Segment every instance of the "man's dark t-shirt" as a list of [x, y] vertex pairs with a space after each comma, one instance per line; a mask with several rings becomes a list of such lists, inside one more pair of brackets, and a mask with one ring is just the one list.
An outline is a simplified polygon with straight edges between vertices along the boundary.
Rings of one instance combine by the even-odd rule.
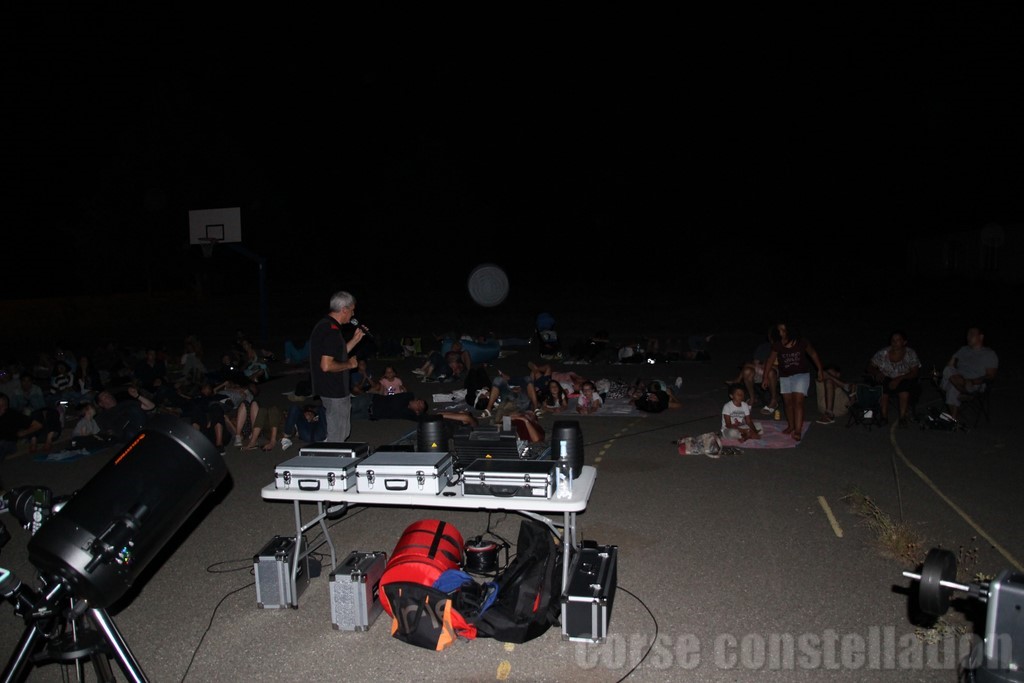
[[321, 357], [328, 356], [339, 362], [347, 362], [348, 352], [340, 323], [329, 316], [325, 316], [314, 327], [309, 342], [311, 379], [313, 395], [329, 398], [344, 398], [350, 395], [350, 371], [326, 373], [320, 367]]
[[16, 442], [19, 439], [18, 432], [27, 428], [32, 424], [32, 418], [9, 408], [0, 418], [0, 441], [12, 441]]

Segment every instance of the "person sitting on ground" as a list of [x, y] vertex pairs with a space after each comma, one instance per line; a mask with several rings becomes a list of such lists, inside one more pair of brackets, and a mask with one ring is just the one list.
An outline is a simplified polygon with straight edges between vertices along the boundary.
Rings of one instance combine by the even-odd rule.
[[882, 387], [882, 399], [880, 405], [881, 424], [887, 423], [889, 398], [894, 394], [898, 397], [899, 413], [899, 425], [905, 427], [908, 423], [908, 409], [911, 395], [918, 391], [918, 375], [922, 364], [915, 350], [907, 345], [906, 334], [898, 330], [891, 333], [889, 346], [883, 348], [876, 352], [870, 360], [867, 373], [871, 380]]
[[95, 403], [87, 401], [80, 405], [80, 416], [72, 431], [71, 440], [71, 450], [84, 450], [90, 453], [96, 453], [110, 446], [112, 442], [110, 438], [104, 435], [96, 420], [97, 408]]
[[985, 337], [983, 329], [977, 326], [972, 326], [967, 331], [967, 343], [955, 352], [943, 369], [939, 386], [945, 393], [946, 403], [950, 414], [954, 420], [958, 419], [962, 395], [985, 391], [987, 383], [995, 379], [999, 365], [998, 356], [993, 349], [985, 345]]
[[258, 383], [268, 381], [270, 378], [269, 367], [257, 350], [246, 338], [240, 341], [244, 353], [243, 366], [243, 373], [250, 381]]
[[46, 406], [45, 396], [41, 388], [27, 372], [23, 372], [19, 377], [19, 387], [9, 398], [12, 409], [23, 414], [30, 416], [38, 411], [43, 410]]
[[78, 366], [74, 373], [76, 385], [81, 401], [94, 402], [96, 395], [104, 388], [101, 375], [98, 369], [93, 363], [90, 357], [84, 354], [78, 357]]
[[284, 363], [302, 365], [308, 363], [309, 357], [309, 346], [307, 342], [303, 342], [301, 346], [296, 345], [292, 340], [286, 340], [284, 346]]
[[278, 360], [271, 350], [260, 347], [250, 340], [249, 336], [243, 330], [237, 330], [235, 340], [233, 356], [239, 365], [244, 365], [248, 357], [248, 347], [253, 347], [256, 352], [257, 357], [264, 362], [272, 362]]
[[[742, 384], [745, 388], [749, 404], [753, 407], [757, 404], [757, 387], [761, 387], [765, 374], [765, 364], [771, 352], [771, 332], [770, 329], [767, 339], [756, 347], [749, 362], [744, 363], [736, 377], [726, 381], [726, 385]], [[763, 414], [773, 414], [778, 407], [778, 375], [777, 364], [768, 370], [770, 395], [769, 402], [760, 409]]]
[[721, 430], [723, 438], [744, 442], [749, 439], [759, 439], [763, 432], [762, 426], [754, 421], [751, 415], [750, 405], [746, 401], [745, 389], [742, 384], [733, 384], [729, 390], [730, 400], [723, 405]]
[[126, 396], [118, 400], [110, 390], [101, 391], [97, 397], [97, 408], [96, 421], [103, 435], [109, 437], [115, 444], [131, 441], [143, 430], [150, 414], [157, 408], [152, 400], [141, 394], [135, 386], [129, 386], [126, 391]]
[[514, 378], [507, 374], [499, 371], [497, 376], [493, 379], [486, 405], [481, 414], [485, 418], [491, 417], [496, 404], [500, 402], [510, 402], [519, 411], [533, 411], [535, 415], [540, 415], [539, 402], [533, 379], [529, 376]]
[[629, 402], [642, 412], [659, 413], [670, 408], [675, 409], [683, 406], [680, 394], [681, 379], [677, 379], [675, 384], [669, 385], [659, 380], [645, 382], [638, 380], [631, 389], [629, 393]]
[[292, 404], [289, 410], [282, 433], [281, 444], [282, 450], [287, 450], [292, 444], [293, 438], [308, 443], [324, 442], [327, 436], [326, 411], [322, 405], [305, 404], [301, 406]]
[[239, 414], [248, 409], [250, 417], [251, 434], [247, 444], [241, 450], [255, 450], [259, 445], [261, 435], [265, 432], [269, 434], [267, 442], [260, 448], [266, 452], [272, 451], [277, 445], [279, 434], [284, 425], [283, 413], [277, 405], [271, 404], [262, 407], [255, 399], [246, 406], [239, 406]]
[[568, 407], [568, 393], [560, 382], [554, 379], [549, 379], [545, 391], [541, 394], [540, 398], [542, 398], [541, 407], [542, 411], [548, 413], [560, 413]]
[[571, 361], [582, 364], [594, 363], [601, 359], [610, 361], [614, 360], [613, 354], [607, 353], [610, 342], [608, 332], [602, 329], [598, 331], [585, 340], [575, 343], [568, 354]]
[[20, 375], [18, 369], [13, 365], [4, 365], [0, 367], [0, 392], [8, 396], [11, 400], [13, 406], [13, 395], [20, 387]]
[[248, 384], [248, 379], [233, 358], [232, 353], [224, 353], [221, 357], [218, 369], [208, 374], [208, 378], [216, 385], [220, 385], [229, 382], [237, 386], [244, 386]]
[[603, 403], [600, 395], [596, 390], [596, 386], [594, 382], [587, 380], [582, 385], [580, 394], [577, 400], [576, 412], [582, 414], [592, 414], [597, 412], [601, 407]]
[[527, 363], [530, 371], [529, 376], [536, 387], [546, 387], [548, 381], [552, 379], [559, 382], [569, 395], [574, 395], [580, 392], [582, 385], [586, 378], [572, 371], [556, 371], [551, 364], [543, 364], [539, 365], [531, 361]]
[[842, 380], [841, 371], [837, 365], [826, 365], [822, 377], [821, 389], [823, 393], [824, 411], [816, 422], [823, 425], [833, 424], [835, 420], [836, 390], [840, 390], [849, 397], [854, 389], [853, 384]]
[[9, 396], [0, 392], [0, 459], [17, 452], [19, 440], [32, 437], [44, 428], [41, 422], [22, 413], [11, 409]]
[[182, 417], [190, 421], [193, 426], [207, 437], [222, 454], [230, 436], [224, 403], [228, 399], [228, 395], [223, 393], [217, 393], [212, 382], [206, 381], [201, 384], [197, 393], [184, 401], [182, 405]]
[[134, 383], [138, 390], [155, 404], [163, 403], [170, 396], [176, 392], [168, 380], [166, 364], [158, 355], [157, 351], [154, 347], [146, 348], [144, 358], [134, 366], [133, 371]]
[[397, 376], [394, 366], [390, 365], [386, 365], [379, 379], [376, 384], [375, 391], [380, 394], [391, 395], [408, 392], [401, 378]]
[[50, 379], [49, 395], [46, 405], [53, 407], [73, 405], [76, 409], [79, 401], [79, 393], [75, 388], [74, 375], [66, 362], [62, 360], [55, 363], [54, 372]]
[[185, 340], [183, 353], [180, 360], [182, 378], [182, 382], [186, 385], [195, 386], [199, 386], [208, 379], [208, 371], [202, 360], [201, 352], [201, 345], [196, 337], [190, 335]]
[[439, 350], [435, 350], [430, 353], [426, 362], [419, 368], [414, 369], [413, 373], [424, 378], [431, 379], [452, 378], [454, 372], [458, 372], [460, 377], [472, 367], [471, 355], [464, 348], [461, 340], [455, 339], [446, 353], [442, 354]]
[[354, 395], [375, 391], [378, 385], [377, 379], [373, 377], [369, 371], [366, 359], [362, 358], [358, 358], [357, 363], [357, 367], [351, 370], [350, 375], [350, 392]]

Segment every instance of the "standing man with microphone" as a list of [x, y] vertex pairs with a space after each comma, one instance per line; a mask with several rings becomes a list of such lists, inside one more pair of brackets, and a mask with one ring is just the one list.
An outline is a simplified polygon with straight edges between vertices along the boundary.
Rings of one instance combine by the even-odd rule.
[[350, 371], [358, 366], [358, 357], [348, 355], [365, 335], [364, 327], [357, 325], [351, 339], [346, 341], [342, 332], [343, 325], [352, 322], [356, 304], [355, 298], [347, 291], [339, 291], [331, 296], [328, 314], [319, 320], [313, 328], [309, 341], [311, 378], [313, 395], [319, 396], [325, 409], [327, 432], [325, 442], [345, 442], [351, 433], [351, 410]]

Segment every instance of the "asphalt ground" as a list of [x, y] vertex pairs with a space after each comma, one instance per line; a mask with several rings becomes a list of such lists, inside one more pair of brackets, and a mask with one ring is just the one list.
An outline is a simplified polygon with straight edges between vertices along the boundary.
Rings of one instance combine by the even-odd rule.
[[[717, 459], [677, 454], [676, 439], [717, 429], [726, 379], [760, 340], [757, 334], [723, 334], [712, 340], [711, 361], [668, 364], [571, 366], [588, 377], [682, 379], [686, 407], [643, 417], [581, 417], [586, 463], [597, 467], [596, 485], [579, 525], [582, 538], [619, 547], [618, 587], [604, 644], [567, 643], [557, 626], [533, 641], [513, 646], [485, 639], [461, 641], [442, 652], [427, 651], [392, 639], [386, 614], [366, 632], [338, 631], [330, 623], [328, 566], [301, 596], [298, 609], [259, 609], [256, 604], [252, 558], [275, 534], [288, 535], [294, 528], [292, 504], [262, 500], [259, 489], [271, 482], [275, 465], [296, 453], [226, 450], [229, 478], [189, 519], [109, 613], [148, 678], [155, 681], [274, 680], [487, 681], [953, 681], [965, 646], [952, 637], [927, 643], [939, 630], [918, 630], [913, 617], [912, 583], [900, 573], [915, 566], [887, 555], [876, 545], [877, 535], [847, 501], [855, 490], [869, 497], [888, 518], [921, 537], [920, 555], [935, 545], [956, 551], [966, 574], [992, 575], [1020, 564], [1024, 555], [1019, 492], [1024, 470], [1016, 441], [1020, 380], [1011, 374], [995, 388], [993, 419], [965, 432], [851, 426], [814, 424], [798, 447], [781, 450], [748, 449]], [[490, 529], [514, 541], [520, 515], [401, 507], [355, 507], [329, 527], [340, 557], [353, 550], [390, 552], [407, 524], [423, 519], [445, 519], [469, 538]], [[64, 464], [40, 463], [23, 454], [3, 461], [6, 486], [43, 485], [64, 496], [84, 487], [109, 456], [97, 455]], [[0, 554], [0, 563], [32, 587], [37, 584], [24, 550], [29, 535], [7, 514], [2, 517], [13, 537]], [[406, 421], [356, 422], [351, 439], [377, 446], [403, 438], [415, 425]], [[29, 623], [9, 604], [0, 613], [0, 654], [13, 653]], [[982, 628], [984, 608], [957, 600], [943, 621], [951, 627]], [[33, 664], [30, 681], [64, 680], [73, 673], [58, 663]], [[413, 383], [419, 359], [405, 359], [398, 372], [425, 396], [446, 385]], [[286, 405], [289, 374], [266, 383], [261, 397]], [[513, 372], [533, 357], [529, 347], [501, 362]], [[308, 536], [318, 553], [327, 553], [314, 529]], [[808, 398], [808, 416], [818, 417], [813, 397]], [[924, 395], [922, 407], [938, 397]]]

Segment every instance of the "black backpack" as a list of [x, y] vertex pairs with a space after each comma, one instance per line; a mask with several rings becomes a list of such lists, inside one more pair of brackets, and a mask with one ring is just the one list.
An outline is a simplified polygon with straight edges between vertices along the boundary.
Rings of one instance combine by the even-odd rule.
[[562, 555], [551, 530], [543, 523], [533, 520], [523, 520], [520, 527], [515, 557], [509, 565], [497, 578], [498, 592], [494, 603], [474, 620], [478, 637], [490, 637], [502, 642], [523, 643], [542, 635], [553, 625], [559, 624], [562, 583]]

